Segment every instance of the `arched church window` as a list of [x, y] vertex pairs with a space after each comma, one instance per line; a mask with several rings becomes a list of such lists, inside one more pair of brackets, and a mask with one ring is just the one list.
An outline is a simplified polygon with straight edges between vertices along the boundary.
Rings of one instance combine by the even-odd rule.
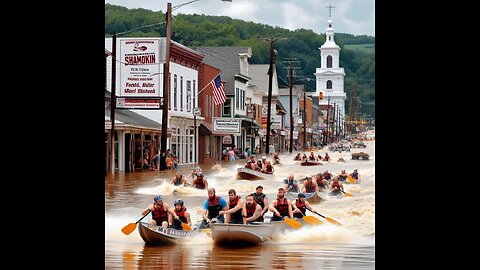
[[332, 81], [330, 80], [329, 79], [326, 83], [326, 89], [332, 89]]
[[332, 65], [333, 59], [331, 55], [328, 55], [327, 58], [327, 68], [332, 68]]

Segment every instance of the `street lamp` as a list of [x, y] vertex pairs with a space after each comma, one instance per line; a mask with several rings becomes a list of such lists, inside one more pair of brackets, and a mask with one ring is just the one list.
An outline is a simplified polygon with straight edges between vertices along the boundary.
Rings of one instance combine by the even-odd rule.
[[[169, 101], [168, 99], [170, 79], [169, 77], [170, 69], [170, 54], [171, 32], [172, 10], [177, 9], [188, 4], [200, 1], [201, 0], [195, 0], [186, 2], [173, 7], [170, 2], [167, 3], [166, 20], [166, 45], [165, 49], [166, 51], [164, 67], [163, 90], [163, 97], [162, 102], [163, 106], [162, 111], [161, 149], [160, 170], [166, 170], [166, 152], [167, 144], [168, 112], [168, 105]], [[233, 0], [220, 0], [226, 2], [230, 2]]]

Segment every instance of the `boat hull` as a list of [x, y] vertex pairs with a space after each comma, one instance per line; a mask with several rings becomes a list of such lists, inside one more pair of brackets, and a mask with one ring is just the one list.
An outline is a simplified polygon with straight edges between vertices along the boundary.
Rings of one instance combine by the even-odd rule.
[[302, 166], [311, 166], [322, 165], [322, 163], [318, 161], [313, 161], [305, 160], [307, 161], [303, 161], [299, 164]]
[[177, 230], [169, 228], [164, 228], [160, 226], [153, 226], [149, 224], [141, 221], [138, 225], [138, 230], [141, 237], [145, 242], [146, 244], [151, 245], [175, 245], [183, 240], [192, 236], [192, 232], [190, 231]]
[[256, 171], [251, 169], [240, 167], [241, 168], [237, 168], [237, 177], [238, 179], [255, 180], [273, 179], [273, 174], [267, 174]]
[[282, 222], [269, 222], [267, 223], [257, 222], [253, 224], [235, 224], [215, 223], [211, 225], [212, 238], [216, 244], [229, 245], [256, 245], [271, 239], [274, 234], [285, 230], [289, 226]]
[[[311, 193], [304, 193], [305, 195], [305, 200], [309, 202], [310, 203], [318, 203], [322, 201], [324, 199], [320, 196], [319, 192], [313, 192]], [[298, 193], [294, 192], [287, 192], [286, 194], [293, 199], [299, 198], [298, 197]]]

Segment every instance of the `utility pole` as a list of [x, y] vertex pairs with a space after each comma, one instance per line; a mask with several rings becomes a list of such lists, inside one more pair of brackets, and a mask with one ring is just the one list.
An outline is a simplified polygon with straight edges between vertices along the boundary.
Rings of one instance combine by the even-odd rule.
[[111, 153], [110, 160], [110, 173], [114, 175], [115, 169], [115, 117], [116, 101], [116, 97], [115, 93], [116, 89], [116, 44], [117, 36], [115, 32], [112, 38], [112, 50], [111, 54], [112, 60], [112, 68], [111, 91], [111, 99], [110, 103], [111, 109], [110, 115], [111, 127], [110, 141], [111, 145], [110, 152]]
[[304, 138], [303, 142], [304, 144], [304, 152], [306, 148], [306, 99], [305, 86], [303, 86], [303, 92], [304, 96], [303, 99], [304, 102], [302, 120], [303, 118], [303, 132]]
[[351, 98], [350, 102], [349, 111], [349, 133], [352, 134], [353, 128], [353, 105], [355, 93], [355, 80], [352, 84]]
[[336, 117], [335, 119], [336, 113], [336, 104], [334, 101], [333, 110], [333, 114], [332, 129], [332, 142], [335, 142], [335, 123]]
[[163, 91], [163, 97], [162, 102], [163, 106], [162, 111], [161, 150], [160, 166], [160, 170], [166, 170], [166, 161], [167, 139], [168, 120], [169, 98], [169, 89], [170, 79], [169, 75], [170, 59], [170, 53], [171, 31], [171, 22], [172, 4], [167, 2], [166, 23], [166, 57], [164, 66]]
[[290, 111], [290, 143], [289, 152], [292, 153], [293, 147], [293, 136], [294, 126], [293, 109], [293, 105], [292, 101], [293, 97], [292, 98], [293, 78], [293, 70], [295, 69], [299, 69], [299, 67], [293, 67], [293, 62], [299, 62], [294, 60], [296, 60], [296, 58], [292, 58], [283, 62], [289, 64], [289, 91]]
[[274, 42], [277, 40], [272, 37], [270, 40], [270, 51], [269, 72], [269, 76], [268, 97], [268, 103], [267, 116], [266, 145], [265, 150], [266, 148], [266, 154], [269, 154], [270, 138], [271, 115], [271, 110], [272, 88], [273, 66], [276, 57], [274, 49]]

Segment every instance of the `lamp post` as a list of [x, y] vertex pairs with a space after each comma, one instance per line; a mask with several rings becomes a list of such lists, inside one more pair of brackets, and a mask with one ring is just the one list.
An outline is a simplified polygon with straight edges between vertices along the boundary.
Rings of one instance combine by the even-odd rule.
[[[170, 80], [170, 48], [172, 28], [171, 22], [172, 20], [172, 10], [178, 9], [182, 6], [192, 3], [200, 1], [201, 0], [194, 0], [192, 1], [186, 2], [173, 7], [170, 2], [167, 3], [166, 20], [166, 38], [165, 40], [166, 44], [165, 49], [166, 51], [164, 69], [163, 85], [162, 114], [162, 119], [161, 142], [161, 149], [160, 170], [166, 170], [166, 161], [167, 139], [168, 117], [168, 105], [169, 101], [168, 99]], [[224, 2], [230, 2], [233, 0], [221, 0]]]

